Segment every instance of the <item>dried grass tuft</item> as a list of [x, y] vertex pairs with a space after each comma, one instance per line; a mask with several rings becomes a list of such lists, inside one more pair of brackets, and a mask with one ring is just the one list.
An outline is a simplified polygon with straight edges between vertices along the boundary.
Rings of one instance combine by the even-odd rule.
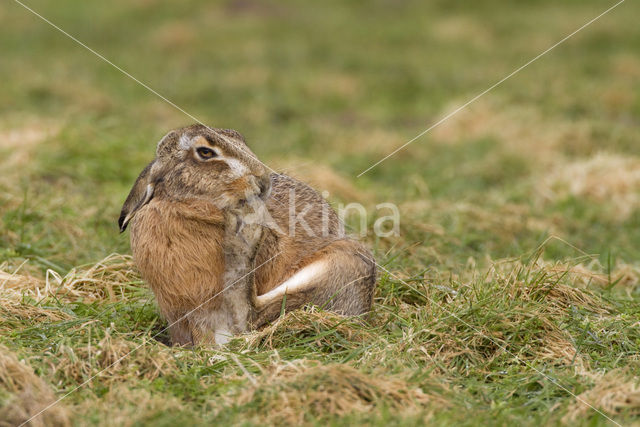
[[613, 219], [620, 221], [628, 219], [634, 210], [640, 207], [640, 158], [604, 153], [600, 153], [588, 159], [560, 165], [545, 178], [541, 182], [538, 190], [545, 199], [552, 201], [561, 200], [570, 196], [581, 198], [594, 203], [602, 204], [609, 208], [609, 216]]
[[247, 409], [253, 413], [253, 420], [261, 422], [277, 424], [303, 424], [310, 417], [322, 419], [358, 413], [366, 414], [382, 407], [406, 415], [424, 412], [428, 405], [435, 404], [439, 408], [448, 407], [449, 403], [441, 396], [428, 394], [420, 388], [409, 384], [401, 378], [384, 376], [375, 373], [367, 375], [346, 364], [322, 365], [316, 362], [300, 361], [271, 367], [271, 372], [263, 376], [257, 384], [242, 391], [226, 396], [226, 402], [238, 405], [247, 405]]
[[312, 344], [319, 347], [333, 347], [345, 341], [356, 343], [370, 342], [374, 337], [357, 318], [347, 318], [331, 312], [318, 311], [314, 306], [300, 310], [297, 310], [287, 313], [273, 323], [258, 331], [244, 335], [247, 348], [260, 348], [273, 349], [290, 345], [300, 344], [305, 339], [311, 339]]
[[[420, 327], [405, 329], [397, 350], [408, 357], [424, 361], [441, 373], [453, 370], [469, 373], [480, 370], [489, 373], [494, 369], [493, 362], [502, 363], [517, 357], [517, 363], [544, 361], [554, 365], [571, 366], [584, 370], [589, 368], [590, 356], [579, 353], [570, 332], [560, 327], [559, 320], [571, 316], [575, 309], [593, 314], [594, 319], [608, 317], [614, 310], [608, 303], [588, 289], [574, 287], [567, 275], [566, 265], [548, 263], [538, 260], [525, 264], [520, 261], [497, 262], [482, 276], [472, 273], [472, 277], [456, 278], [450, 286], [438, 285], [438, 280], [422, 288], [412, 285], [387, 298], [385, 305], [396, 306], [405, 317], [415, 318]], [[389, 316], [378, 310], [380, 318], [375, 322], [384, 324]], [[405, 296], [409, 294], [414, 295], [409, 304]]]
[[7, 153], [9, 154], [0, 156], [0, 171], [2, 171], [2, 177], [6, 182], [9, 178], [14, 179], [19, 176], [22, 169], [31, 162], [33, 152], [37, 145], [57, 135], [61, 128], [61, 124], [56, 122], [33, 118], [29, 120], [21, 127], [16, 127], [15, 124], [8, 126], [6, 123], [0, 124], [0, 153]]
[[623, 263], [618, 264], [611, 272], [605, 272], [603, 267], [598, 260], [593, 260], [585, 264], [583, 263], [573, 265], [564, 263], [555, 263], [548, 267], [549, 271], [568, 274], [570, 278], [572, 285], [581, 288], [585, 288], [591, 285], [596, 285], [601, 287], [612, 286], [625, 290], [629, 293], [633, 291], [640, 283], [640, 268], [631, 264]]
[[[426, 328], [418, 331], [410, 330], [404, 332], [402, 341], [398, 345], [398, 351], [414, 360], [421, 360], [428, 365], [436, 372], [445, 375], [455, 371], [468, 375], [481, 373], [490, 374], [494, 372], [494, 362], [499, 358], [505, 358], [518, 364], [543, 361], [556, 365], [568, 366], [574, 364], [582, 368], [588, 367], [588, 363], [578, 354], [577, 350], [567, 335], [560, 330], [547, 318], [540, 319], [525, 315], [519, 316], [510, 315], [492, 320], [492, 330], [481, 325], [468, 325], [455, 322], [448, 322], [440, 327]], [[530, 325], [525, 336], [517, 332], [526, 322]], [[532, 326], [532, 320], [538, 323]]]
[[579, 395], [569, 407], [563, 421], [567, 423], [571, 423], [584, 418], [593, 410], [583, 402], [585, 402], [611, 416], [619, 415], [623, 413], [632, 416], [636, 416], [640, 415], [640, 380], [637, 376], [632, 374], [628, 369], [619, 369], [610, 372], [600, 378], [592, 388]]
[[[483, 100], [476, 103], [471, 107], [460, 112], [431, 132], [432, 137], [437, 141], [449, 144], [457, 144], [489, 137], [495, 138], [504, 143], [504, 149], [515, 154], [520, 155], [541, 165], [556, 165], [559, 157], [563, 152], [582, 152], [587, 147], [591, 147], [594, 143], [591, 134], [592, 124], [585, 121], [553, 121], [549, 118], [543, 117], [536, 109], [532, 108], [500, 105], [500, 102]], [[445, 108], [445, 112], [453, 110], [457, 105], [452, 104], [450, 108]]]
[[[12, 426], [19, 425], [25, 422], [31, 417], [37, 414], [56, 400], [56, 396], [49, 386], [40, 378], [36, 375], [31, 367], [21, 362], [5, 346], [0, 346], [0, 389], [9, 394], [9, 398], [0, 402], [0, 426]], [[70, 422], [66, 408], [62, 404], [58, 403], [31, 421], [29, 426], [69, 426]]]
[[[97, 375], [103, 383], [126, 381], [133, 377], [152, 380], [162, 375], [177, 371], [177, 367], [172, 349], [159, 345], [154, 341], [148, 342], [145, 337], [140, 343], [121, 338], [113, 338], [108, 329], [103, 339], [96, 345], [88, 344], [82, 347], [70, 347], [62, 344], [56, 351], [55, 356], [60, 360], [55, 367], [56, 374], [66, 381], [73, 379], [78, 382], [82, 382], [93, 375]], [[87, 386], [91, 387], [92, 382]]]
[[[57, 321], [69, 319], [71, 317], [66, 313], [59, 310], [46, 308], [26, 303], [9, 298], [7, 298], [0, 294], [0, 321], [6, 322], [12, 319], [18, 318], [21, 319], [29, 319], [34, 322], [47, 320], [48, 321]], [[0, 331], [6, 328], [0, 324]]]
[[7, 267], [0, 265], [0, 294], [15, 300], [20, 300], [26, 295], [39, 301], [46, 297], [55, 296], [58, 300], [71, 301], [84, 300], [82, 301], [104, 300], [114, 301], [126, 297], [126, 293], [131, 287], [142, 284], [131, 257], [126, 255], [112, 254], [94, 265], [84, 268], [73, 268], [64, 277], [52, 270], [48, 270], [44, 279], [26, 273], [22, 274], [5, 271]]
[[539, 309], [543, 312], [553, 315], [561, 315], [573, 306], [588, 310], [594, 313], [605, 314], [610, 313], [610, 306], [590, 290], [577, 288], [567, 283], [566, 276], [572, 270], [566, 264], [558, 263], [550, 263], [539, 258], [531, 263], [525, 265], [520, 261], [510, 261], [493, 263], [486, 276], [486, 281], [497, 281], [511, 299], [541, 302]]

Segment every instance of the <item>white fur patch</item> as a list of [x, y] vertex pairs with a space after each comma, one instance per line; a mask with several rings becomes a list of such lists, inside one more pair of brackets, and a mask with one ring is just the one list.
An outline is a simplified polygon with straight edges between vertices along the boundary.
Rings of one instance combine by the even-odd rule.
[[228, 330], [224, 329], [217, 329], [215, 332], [215, 340], [216, 344], [221, 345], [223, 345], [229, 342], [233, 336]]
[[243, 163], [236, 159], [232, 158], [223, 157], [227, 164], [230, 168], [235, 177], [240, 177], [244, 176], [249, 173], [249, 171], [247, 167]]
[[188, 150], [191, 146], [192, 144], [192, 140], [185, 135], [183, 134], [180, 138], [179, 143], [179, 147], [184, 150]]
[[317, 278], [323, 275], [327, 269], [326, 261], [316, 261], [296, 272], [294, 275], [278, 286], [265, 294], [257, 296], [256, 303], [258, 307], [262, 307], [275, 300], [281, 298], [286, 294], [293, 294], [308, 288], [313, 282]]

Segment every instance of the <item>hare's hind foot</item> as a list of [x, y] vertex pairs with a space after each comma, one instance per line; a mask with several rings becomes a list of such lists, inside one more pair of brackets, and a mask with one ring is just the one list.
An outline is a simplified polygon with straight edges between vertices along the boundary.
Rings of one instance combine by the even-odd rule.
[[364, 246], [353, 240], [344, 239], [334, 241], [305, 260], [304, 266], [284, 282], [268, 292], [255, 298], [255, 315], [252, 327], [258, 327], [276, 319], [282, 310], [284, 300], [285, 310], [289, 311], [310, 303], [343, 315], [359, 315], [370, 310], [372, 303], [376, 277], [376, 265], [372, 256]]

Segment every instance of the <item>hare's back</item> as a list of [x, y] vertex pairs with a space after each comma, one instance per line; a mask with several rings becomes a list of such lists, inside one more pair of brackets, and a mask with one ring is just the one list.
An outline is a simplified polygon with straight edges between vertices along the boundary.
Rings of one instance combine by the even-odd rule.
[[[272, 194], [267, 203], [268, 208], [277, 225], [292, 238], [296, 240], [303, 240], [310, 244], [316, 239], [318, 244], [323, 241], [344, 237], [344, 232], [341, 228], [338, 215], [324, 198], [314, 189], [306, 184], [286, 175], [280, 174], [272, 174]], [[291, 224], [292, 220], [296, 224]]]

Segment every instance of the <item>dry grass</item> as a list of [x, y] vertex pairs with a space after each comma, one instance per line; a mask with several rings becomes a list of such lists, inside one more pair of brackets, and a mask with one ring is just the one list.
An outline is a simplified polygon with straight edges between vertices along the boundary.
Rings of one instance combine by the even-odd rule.
[[624, 413], [628, 415], [636, 416], [640, 415], [640, 379], [636, 372], [629, 369], [620, 369], [609, 372], [598, 379], [593, 387], [578, 396], [575, 401], [569, 406], [568, 411], [563, 420], [565, 423], [572, 423], [584, 418], [592, 409], [582, 402], [585, 402], [610, 416], [614, 416]]
[[[592, 290], [572, 286], [569, 273], [575, 273], [565, 264], [545, 262], [539, 259], [527, 264], [512, 260], [496, 262], [482, 275], [473, 266], [459, 277], [424, 277], [432, 285], [405, 285], [400, 297], [388, 297], [381, 303], [386, 307], [396, 307], [396, 311], [376, 310], [373, 324], [387, 324], [398, 313], [414, 320], [416, 327], [405, 326], [396, 349], [410, 360], [421, 360], [443, 375], [455, 369], [470, 374], [469, 367], [490, 374], [494, 364], [506, 359], [518, 363], [544, 363], [561, 366], [572, 366], [581, 371], [589, 369], [591, 358], [577, 349], [575, 337], [559, 325], [559, 320], [572, 316], [573, 310], [585, 310], [593, 315], [593, 320], [608, 319], [615, 310]], [[374, 348], [368, 358], [384, 362], [386, 357]], [[449, 279], [450, 285], [439, 285]]]
[[248, 416], [255, 422], [273, 424], [290, 424], [299, 425], [314, 419], [322, 420], [334, 415], [345, 416], [359, 413], [366, 414], [384, 407], [395, 413], [401, 412], [403, 416], [421, 412], [426, 420], [435, 408], [446, 408], [450, 404], [440, 395], [427, 394], [421, 388], [411, 385], [399, 377], [390, 377], [380, 373], [365, 374], [346, 364], [334, 365], [323, 365], [316, 362], [296, 361], [285, 364], [273, 366], [267, 374], [262, 376], [259, 383], [241, 392], [228, 395], [225, 401], [241, 406], [251, 404]]
[[[404, 361], [424, 366], [439, 376], [450, 376], [454, 371], [464, 375], [493, 375], [496, 366], [544, 363], [548, 366], [569, 367], [585, 378], [592, 378], [592, 358], [577, 349], [574, 336], [559, 327], [558, 321], [576, 308], [593, 313], [593, 322], [610, 317], [614, 309], [590, 289], [591, 285], [606, 286], [610, 280], [596, 261], [573, 263], [550, 262], [539, 257], [527, 262], [516, 260], [493, 261], [490, 268], [481, 274], [474, 262], [450, 280], [450, 286], [440, 285], [447, 279], [425, 276], [422, 287], [386, 296], [369, 319], [350, 319], [313, 308], [287, 313], [271, 325], [242, 337], [240, 353], [294, 351], [302, 356], [311, 349], [318, 354], [355, 354], [359, 369], [351, 365], [313, 362], [258, 363], [260, 371], [256, 383], [241, 391], [235, 389], [223, 398], [224, 405], [211, 403], [210, 410], [220, 415], [231, 408], [244, 411], [245, 418], [260, 423], [300, 423], [383, 410], [427, 420], [437, 410], [452, 406], [443, 387], [430, 394], [403, 378], [374, 373], [366, 374], [362, 370]], [[87, 387], [97, 383], [112, 389], [92, 411], [106, 411], [108, 405], [116, 404], [124, 409], [115, 417], [126, 425], [149, 421], [163, 411], [159, 396], [143, 390], [122, 391], [133, 377], [151, 382], [179, 372], [175, 350], [160, 345], [148, 337], [110, 328], [99, 333], [100, 340], [91, 340], [91, 328], [96, 319], [73, 328], [90, 332], [83, 345], [60, 345], [45, 352], [45, 358], [57, 361], [47, 367], [53, 383], [65, 382], [80, 383], [95, 375]], [[29, 301], [41, 301], [54, 296], [62, 301], [113, 302], [127, 301], [140, 283], [129, 256], [112, 255], [95, 264], [74, 269], [62, 277], [50, 271], [45, 278], [12, 270], [2, 272], [3, 313], [8, 317], [27, 319], [40, 318], [49, 322], [68, 320], [70, 316], [61, 311], [39, 307]], [[620, 288], [634, 289], [638, 276], [633, 266], [621, 265], [610, 274]], [[408, 322], [397, 339], [379, 333], [399, 316]], [[126, 400], [129, 395], [148, 405], [138, 413]], [[184, 409], [180, 401], [170, 396], [168, 405], [177, 411]], [[89, 408], [82, 404], [73, 409], [74, 413], [85, 413]], [[480, 317], [468, 308], [469, 301], [483, 313]], [[221, 378], [232, 381], [225, 370]]]
[[[15, 180], [17, 174], [27, 166], [33, 163], [32, 153], [40, 144], [57, 135], [62, 127], [60, 123], [50, 120], [45, 120], [36, 118], [26, 119], [14, 120], [11, 126], [8, 121], [0, 124], [0, 162], [0, 168], [1, 176], [5, 183]], [[18, 121], [23, 121], [25, 125], [19, 126], [14, 125]]]
[[[564, 277], [568, 270], [562, 267], [557, 267], [564, 265], [553, 262], [546, 262], [539, 257], [532, 262], [525, 264], [520, 261], [513, 261], [495, 262], [487, 272], [485, 280], [499, 283], [509, 298], [516, 300], [543, 302], [539, 307], [540, 311], [553, 315], [557, 315], [575, 306], [600, 314], [610, 313], [610, 306], [606, 303], [591, 290], [577, 288], [563, 281]], [[523, 274], [530, 280], [523, 281]]]
[[[532, 107], [521, 106], [515, 107], [505, 105], [499, 101], [480, 100], [472, 106], [460, 112], [432, 131], [432, 137], [438, 142], [448, 144], [458, 144], [485, 138], [495, 138], [502, 143], [505, 151], [521, 156], [533, 162], [539, 167], [546, 168], [562, 162], [564, 152], [581, 151], [594, 143], [591, 135], [592, 127], [589, 123], [576, 121], [558, 121], [541, 115], [538, 110]], [[452, 103], [449, 112], [460, 104]]]
[[538, 191], [548, 200], [555, 201], [564, 199], [570, 196], [581, 198], [591, 203], [596, 203], [605, 206], [610, 218], [620, 222], [625, 221], [640, 205], [640, 158], [615, 154], [599, 153], [587, 159], [559, 165], [539, 184]]
[[[318, 347], [330, 347], [338, 344], [337, 339], [352, 343], [371, 341], [372, 335], [367, 329], [365, 324], [353, 318], [348, 318], [329, 312], [319, 311], [314, 306], [306, 309], [289, 312], [271, 324], [256, 332], [244, 336], [245, 343], [247, 348], [256, 348], [273, 349], [301, 342], [306, 338], [315, 337], [312, 343]], [[328, 330], [332, 334], [325, 334]]]
[[[125, 338], [114, 338], [111, 331], [107, 330], [101, 340], [96, 343], [87, 342], [86, 345], [72, 347], [64, 345], [60, 346], [49, 355], [61, 361], [55, 366], [51, 366], [52, 371], [61, 380], [82, 382], [96, 374], [100, 382], [107, 384], [128, 381], [133, 377], [141, 379], [151, 380], [170, 373], [176, 371], [175, 355], [170, 349], [159, 344], [154, 340], [144, 337], [140, 342]], [[87, 386], [92, 388], [92, 382]]]
[[[493, 372], [493, 366], [507, 360], [518, 365], [543, 362], [550, 365], [565, 366], [577, 365], [583, 367], [588, 367], [589, 363], [580, 356], [568, 333], [562, 331], [545, 315], [510, 314], [492, 319], [491, 324], [487, 325], [474, 324], [468, 320], [461, 322], [446, 321], [442, 326], [435, 325], [421, 329], [409, 329], [403, 332], [402, 337], [396, 348], [403, 356], [414, 362], [419, 360], [441, 375], [446, 375], [452, 372], [459, 372], [465, 375], [472, 375], [471, 366], [474, 372], [489, 375]], [[383, 356], [374, 352], [370, 356], [372, 362], [385, 361]], [[529, 329], [524, 337], [521, 331], [522, 325], [526, 325]]]
[[59, 310], [40, 307], [21, 301], [17, 301], [13, 299], [0, 295], [0, 322], [0, 331], [6, 328], [5, 322], [11, 319], [20, 318], [18, 319], [37, 321], [59, 321], [69, 319], [69, 315]]
[[24, 296], [28, 296], [38, 301], [48, 297], [54, 297], [67, 301], [86, 301], [100, 300], [115, 301], [124, 298], [128, 290], [142, 283], [132, 261], [131, 257], [127, 255], [112, 254], [92, 266], [72, 268], [66, 275], [62, 276], [52, 270], [48, 270], [44, 279], [28, 273], [20, 274], [20, 269], [10, 270], [7, 265], [0, 265], [0, 296], [19, 302]]
[[[56, 395], [47, 383], [37, 375], [31, 367], [22, 362], [4, 346], [0, 346], [0, 391], [8, 395], [0, 400], [0, 426], [12, 426], [19, 425], [38, 413], [56, 400]], [[57, 404], [30, 422], [29, 426], [67, 426], [71, 425], [68, 412], [64, 404]]]
[[592, 285], [597, 285], [603, 287], [614, 286], [625, 291], [629, 295], [636, 290], [640, 281], [640, 270], [637, 266], [626, 263], [620, 263], [613, 268], [611, 272], [606, 272], [604, 268], [599, 261], [594, 259], [586, 263], [570, 264], [568, 263], [548, 262], [548, 269], [552, 272], [566, 273], [570, 276], [572, 285], [582, 289]]
[[458, 370], [468, 375], [472, 373], [467, 369], [472, 363], [476, 371], [488, 375], [492, 373], [491, 366], [502, 358], [510, 359], [516, 364], [524, 364], [545, 362], [551, 365], [566, 366], [577, 364], [584, 366], [588, 364], [578, 356], [577, 350], [566, 333], [559, 330], [546, 319], [541, 321], [542, 325], [537, 325], [537, 329], [529, 334], [526, 344], [510, 342], [510, 335], [517, 330], [520, 323], [530, 323], [531, 318], [523, 316], [502, 319], [509, 329], [499, 332], [493, 333], [484, 328], [476, 328], [470, 332], [466, 326], [461, 326], [448, 331], [438, 330], [423, 330], [413, 339], [409, 338], [412, 331], [406, 331], [407, 339], [400, 348], [418, 360], [425, 362], [437, 372], [444, 374], [453, 370]]

